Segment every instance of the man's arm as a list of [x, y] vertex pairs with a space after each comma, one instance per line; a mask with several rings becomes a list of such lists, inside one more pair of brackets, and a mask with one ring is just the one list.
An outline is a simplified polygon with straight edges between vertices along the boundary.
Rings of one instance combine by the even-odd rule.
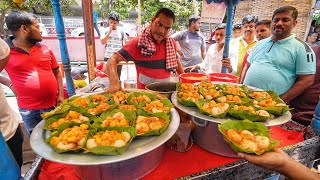
[[283, 174], [289, 178], [289, 179], [298, 180], [302, 179], [315, 180], [320, 179], [320, 176], [314, 172], [313, 173], [310, 169], [291, 158], [283, 151], [279, 149], [274, 149], [273, 151], [267, 152], [262, 155], [253, 155], [242, 153], [238, 153], [238, 157], [239, 156], [256, 165], [261, 166], [268, 169], [274, 170]]
[[239, 82], [241, 84], [243, 84], [248, 68], [249, 70], [250, 64], [251, 63], [247, 62], [244, 67], [240, 75]]
[[123, 60], [121, 56], [116, 53], [110, 57], [107, 62], [107, 72], [110, 84], [106, 92], [111, 93], [113, 93], [117, 91], [121, 90], [121, 85], [119, 81], [119, 78], [117, 72], [117, 64], [121, 61]]
[[106, 44], [107, 43], [109, 38], [112, 31], [112, 28], [114, 27], [110, 26], [109, 29], [108, 34], [107, 32], [107, 36], [106, 34], [103, 38], [100, 39], [102, 45]]
[[293, 99], [297, 96], [301, 94], [304, 90], [313, 84], [314, 80], [314, 74], [309, 74], [311, 75], [298, 75], [297, 79], [294, 85], [286, 92], [280, 96], [285, 102], [288, 102]]
[[180, 74], [184, 73], [184, 70], [181, 62], [178, 58], [177, 61], [178, 65], [177, 69], [177, 73]]
[[204, 60], [206, 55], [206, 49], [204, 48], [202, 49], [201, 50], [202, 60]]
[[64, 98], [63, 84], [61, 72], [60, 72], [59, 68], [55, 69], [54, 68], [53, 72], [57, 82], [58, 86], [58, 91], [57, 104], [59, 104], [63, 102]]

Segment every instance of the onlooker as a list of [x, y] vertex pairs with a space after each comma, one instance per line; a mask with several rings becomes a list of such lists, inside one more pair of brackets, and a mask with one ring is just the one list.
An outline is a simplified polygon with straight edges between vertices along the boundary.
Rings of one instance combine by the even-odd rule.
[[114, 92], [120, 90], [121, 86], [118, 79], [118, 75], [115, 68], [120, 61], [131, 61], [135, 62], [137, 73], [137, 87], [140, 89], [144, 89], [147, 84], [157, 81], [170, 81], [170, 76], [172, 71], [177, 71], [179, 74], [184, 72], [182, 66], [176, 55], [176, 45], [174, 40], [168, 36], [175, 20], [175, 15], [170, 9], [164, 8], [160, 8], [152, 19], [150, 25], [144, 29], [141, 35], [128, 41], [124, 46], [109, 59], [107, 66], [107, 71], [110, 82], [110, 87], [105, 91], [110, 92]]
[[97, 32], [97, 33], [100, 38], [100, 33], [97, 22], [98, 20], [98, 14], [96, 10], [93, 10], [93, 17], [94, 27]]
[[232, 41], [231, 42], [232, 47], [236, 48], [238, 51], [238, 58], [237, 69], [234, 70], [236, 75], [239, 76], [242, 68], [242, 65], [245, 55], [249, 49], [250, 49], [254, 46], [255, 46], [258, 40], [256, 38], [256, 33], [255, 26], [258, 21], [258, 17], [254, 15], [248, 15], [242, 19], [242, 27], [244, 34], [241, 38], [235, 39]]
[[235, 24], [234, 26], [233, 24], [232, 33], [232, 39], [235, 39], [240, 37], [243, 36], [242, 25], [240, 24]]
[[[23, 161], [22, 151], [23, 137], [21, 128], [19, 124], [19, 117], [11, 108], [6, 100], [6, 96], [4, 94], [2, 87], [0, 87], [0, 130], [7, 144], [15, 158], [20, 168], [21, 168]], [[6, 43], [1, 39], [0, 40], [0, 72], [3, 70], [7, 63], [9, 59], [10, 49]], [[2, 83], [1, 80], [0, 78], [0, 83]]]
[[315, 114], [315, 109], [317, 105], [319, 96], [320, 94], [320, 45], [317, 46], [313, 48], [316, 56], [316, 72], [314, 80], [314, 83], [306, 89], [299, 95], [297, 97], [290, 101], [290, 105], [293, 109], [292, 110], [292, 119], [300, 124], [302, 124], [306, 126], [310, 125], [314, 112]]
[[286, 153], [279, 149], [274, 149], [273, 151], [264, 153], [263, 155], [253, 155], [242, 153], [238, 153], [238, 156], [247, 160], [251, 163], [255, 164], [259, 166], [279, 172], [284, 175], [290, 179], [295, 180], [300, 180], [304, 179], [311, 180], [316, 180], [320, 179], [320, 175], [316, 173], [310, 170], [310, 169], [291, 158]]
[[[109, 23], [109, 29], [104, 36], [101, 36], [101, 42], [104, 46], [105, 44], [105, 52], [104, 61], [107, 62], [110, 57], [116, 52], [121, 49], [124, 44], [126, 38], [124, 32], [118, 29], [118, 27], [120, 20], [120, 15], [116, 12], [112, 12], [108, 15]], [[120, 79], [122, 67], [122, 65], [118, 65], [117, 68], [117, 72], [119, 76], [119, 80]]]
[[307, 41], [306, 42], [310, 47], [314, 47], [320, 44], [319, 43], [317, 40], [318, 38], [318, 33], [316, 32], [310, 32], [307, 37]]
[[[270, 37], [272, 35], [271, 32], [270, 28], [271, 20], [262, 20], [258, 22], [257, 21], [255, 29], [256, 28], [257, 37], [258, 41], [259, 41], [266, 38]], [[244, 58], [242, 65], [241, 74], [240, 72], [239, 82], [242, 84], [245, 76], [245, 72], [246, 72], [248, 67], [246, 65], [248, 56], [249, 56], [252, 51], [253, 47], [252, 48], [248, 50]]]
[[189, 17], [188, 26], [188, 30], [178, 32], [172, 35], [171, 37], [178, 42], [182, 50], [178, 50], [178, 52], [181, 57], [181, 62], [184, 68], [185, 67], [186, 67], [198, 64], [202, 62], [202, 61], [205, 57], [206, 49], [206, 45], [205, 38], [199, 33], [200, 27], [200, 17], [198, 16], [193, 15]]
[[6, 39], [6, 41], [10, 48], [10, 56], [9, 61], [5, 68], [11, 80], [6, 82], [8, 87], [12, 86], [15, 92], [17, 99], [20, 113], [25, 124], [28, 133], [31, 133], [33, 129], [42, 119], [40, 115], [42, 113], [52, 110], [57, 103], [61, 103], [64, 99], [64, 95], [62, 77], [57, 62], [51, 49], [45, 45], [39, 43], [42, 39], [39, 26], [39, 23], [36, 16], [27, 12], [19, 11], [14, 11], [6, 17], [6, 22], [8, 29], [12, 32], [13, 36]]
[[223, 65], [227, 68], [229, 73], [232, 73], [232, 70], [236, 68], [237, 64], [237, 55], [235, 51], [234, 52], [232, 48], [230, 48], [229, 59], [232, 59], [227, 62], [225, 61], [227, 60], [222, 60], [223, 58], [223, 50], [225, 38], [225, 28], [226, 28], [225, 24], [220, 24], [215, 31], [216, 32], [215, 37], [215, 39], [216, 43], [210, 46], [208, 50], [205, 58], [203, 62], [199, 64], [193, 66], [187, 67], [185, 69], [189, 68], [191, 72], [192, 71], [197, 68], [203, 69], [208, 74], [221, 72], [222, 65]]
[[248, 58], [247, 66], [249, 67], [244, 80], [244, 84], [267, 90], [273, 90], [286, 102], [288, 102], [303, 92], [308, 87], [313, 84], [315, 71], [316, 71], [316, 58], [312, 49], [303, 42], [297, 39], [295, 35], [291, 33], [293, 28], [296, 26], [297, 22], [298, 11], [293, 6], [285, 6], [280, 8], [279, 8], [273, 13], [271, 27], [272, 37], [259, 41]]

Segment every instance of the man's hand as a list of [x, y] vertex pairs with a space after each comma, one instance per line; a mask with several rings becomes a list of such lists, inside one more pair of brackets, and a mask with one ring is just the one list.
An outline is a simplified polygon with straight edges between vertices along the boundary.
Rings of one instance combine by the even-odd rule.
[[184, 70], [184, 72], [192, 72], [196, 69], [200, 67], [198, 65], [194, 65], [194, 66], [185, 67]]
[[64, 94], [59, 94], [57, 98], [57, 105], [60, 105], [64, 100]]
[[259, 155], [253, 155], [242, 153], [238, 153], [238, 156], [243, 158], [252, 163], [256, 165], [264, 167], [268, 169], [277, 170], [281, 169], [285, 164], [286, 162], [291, 160], [291, 159], [286, 153], [279, 149], [274, 148], [273, 151], [264, 153], [265, 154]]
[[230, 58], [226, 58], [222, 59], [222, 66], [228, 69], [228, 72], [231, 73], [233, 69], [231, 65], [231, 63]]
[[122, 90], [121, 85], [120, 83], [112, 85], [110, 83], [110, 86], [104, 91], [107, 93], [114, 93], [118, 91], [121, 91]]

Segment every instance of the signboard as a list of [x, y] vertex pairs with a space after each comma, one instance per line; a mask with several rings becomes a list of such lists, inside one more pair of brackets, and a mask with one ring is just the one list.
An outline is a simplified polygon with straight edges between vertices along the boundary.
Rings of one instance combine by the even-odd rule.
[[211, 2], [209, 5], [206, 0], [203, 0], [202, 10], [201, 17], [201, 22], [212, 23], [222, 23], [223, 20], [225, 15], [226, 9], [226, 7], [224, 3], [217, 3]]

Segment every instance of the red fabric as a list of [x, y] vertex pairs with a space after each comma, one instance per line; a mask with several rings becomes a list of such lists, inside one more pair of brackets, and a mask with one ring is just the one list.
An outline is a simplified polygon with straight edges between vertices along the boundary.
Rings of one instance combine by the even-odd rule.
[[120, 56], [121, 56], [124, 61], [129, 61], [131, 60], [135, 62], [137, 73], [137, 87], [140, 89], [145, 89], [145, 84], [141, 83], [139, 78], [140, 74], [142, 74], [148, 77], [156, 79], [164, 79], [170, 77], [170, 71], [165, 70], [165, 66], [162, 68], [155, 68], [153, 69], [145, 67], [139, 66], [139, 61], [140, 63], [152, 61], [153, 62], [159, 61], [163, 61], [166, 57], [166, 43], [163, 41], [161, 44], [155, 43], [156, 51], [151, 57], [147, 57], [142, 55], [140, 49], [136, 48], [138, 43], [138, 37], [131, 40], [124, 45], [121, 50], [116, 53]]
[[[145, 180], [163, 180], [172, 179], [210, 169], [240, 160], [237, 158], [230, 158], [217, 155], [209, 152], [196, 145], [194, 145], [190, 151], [185, 153], [179, 153], [169, 149], [166, 149], [163, 159], [160, 163], [158, 167], [153, 171], [142, 179]], [[45, 178], [51, 179], [55, 179], [59, 177], [77, 178], [73, 168], [77, 168], [75, 166], [65, 165], [46, 161], [43, 167], [39, 177], [40, 180], [46, 180]], [[270, 128], [271, 138], [277, 140], [281, 143], [279, 147], [282, 147], [293, 144], [303, 141], [303, 132], [299, 132], [287, 130], [276, 126]]]
[[[156, 46], [151, 34], [151, 25], [150, 25], [146, 27], [143, 32], [139, 38], [137, 47], [141, 49], [141, 54], [144, 56], [152, 56], [156, 51]], [[174, 39], [170, 37], [168, 37], [165, 39], [166, 45], [166, 69], [169, 70], [176, 69], [178, 65], [177, 60], [177, 58], [175, 46]]]
[[82, 179], [78, 176], [77, 175], [74, 170], [75, 166], [57, 163], [50, 161], [48, 161], [46, 160], [43, 165], [41, 171], [41, 172], [38, 177], [39, 180], [79, 180]]
[[7, 39], [7, 41], [11, 42], [10, 59], [8, 63], [5, 68], [8, 73], [10, 78], [17, 97], [18, 106], [25, 109], [30, 109], [34, 110], [50, 108], [56, 105], [56, 101], [58, 92], [58, 86], [57, 81], [54, 75], [53, 70], [59, 68], [59, 66], [51, 49], [49, 49], [46, 45], [42, 44], [38, 44], [33, 46], [30, 51], [29, 54], [20, 49], [14, 47], [10, 39]]

